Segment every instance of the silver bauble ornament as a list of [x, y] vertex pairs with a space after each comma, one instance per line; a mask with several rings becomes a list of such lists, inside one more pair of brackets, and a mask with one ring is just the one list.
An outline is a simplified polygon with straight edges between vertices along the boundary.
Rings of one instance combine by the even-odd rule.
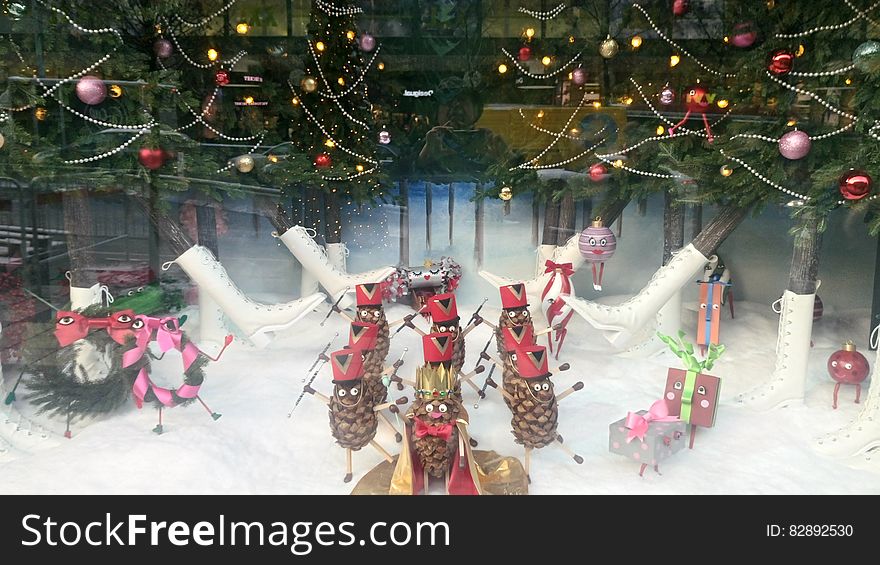
[[863, 72], [867, 72], [876, 71], [880, 65], [880, 42], [874, 41], [866, 41], [857, 47], [852, 56], [852, 61], [859, 70]]
[[606, 39], [601, 42], [599, 48], [599, 53], [602, 57], [606, 59], [610, 59], [616, 56], [619, 51], [619, 46], [615, 39], [613, 39], [609, 34]]
[[255, 165], [254, 159], [249, 155], [245, 155], [240, 157], [236, 160], [235, 165], [238, 171], [242, 173], [248, 173], [252, 171]]

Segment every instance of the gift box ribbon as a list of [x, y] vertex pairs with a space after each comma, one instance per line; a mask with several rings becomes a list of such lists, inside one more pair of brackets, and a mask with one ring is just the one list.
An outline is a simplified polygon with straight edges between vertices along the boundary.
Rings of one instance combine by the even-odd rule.
[[682, 392], [681, 403], [681, 409], [679, 419], [687, 423], [690, 423], [692, 408], [693, 396], [695, 391], [696, 385], [697, 372], [689, 370], [686, 373], [685, 380]]
[[629, 412], [626, 417], [624, 425], [628, 430], [626, 442], [628, 443], [637, 438], [643, 442], [646, 435], [649, 429], [651, 422], [669, 422], [678, 421], [679, 417], [670, 416], [668, 407], [665, 400], [661, 399], [654, 402], [646, 414], [642, 415], [637, 413]]

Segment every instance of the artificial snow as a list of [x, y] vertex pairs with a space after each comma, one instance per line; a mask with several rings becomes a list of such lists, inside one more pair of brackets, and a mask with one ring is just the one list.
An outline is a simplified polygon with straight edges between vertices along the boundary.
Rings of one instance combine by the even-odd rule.
[[[304, 372], [335, 332], [340, 332], [331, 350], [343, 347], [348, 329], [343, 319], [334, 314], [323, 327], [319, 326], [329, 306], [324, 305], [281, 335], [264, 351], [257, 351], [236, 340], [219, 363], [209, 364], [201, 397], [223, 417], [215, 422], [198, 404], [164, 411], [165, 434], [152, 433], [157, 413], [151, 406], [138, 411], [131, 402], [108, 417], [73, 426], [73, 439], [63, 439], [64, 422], [33, 414], [20, 389], [15, 405], [0, 407], [0, 493], [266, 494], [347, 494], [360, 477], [383, 459], [369, 446], [353, 455], [355, 481], [344, 484], [345, 452], [331, 440], [326, 405], [308, 394], [290, 419], [288, 415], [303, 385]], [[764, 414], [731, 405], [736, 395], [769, 378], [773, 368], [778, 318], [767, 305], [738, 302], [734, 321], [724, 311], [720, 333], [727, 350], [710, 374], [722, 377], [722, 397], [715, 428], [698, 430], [695, 449], [681, 451], [662, 464], [660, 476], [648, 467], [642, 479], [634, 462], [608, 452], [608, 424], [631, 412], [647, 408], [662, 395], [667, 368], [681, 366], [669, 351], [645, 360], [614, 356], [599, 334], [575, 315], [559, 363], [569, 362], [572, 369], [553, 378], [558, 393], [580, 379], [586, 386], [560, 403], [559, 431], [568, 446], [585, 458], [580, 466], [554, 445], [533, 452], [531, 494], [753, 494], [880, 493], [877, 469], [851, 467], [816, 454], [810, 447], [812, 438], [843, 426], [857, 414], [853, 387], [842, 387], [838, 411], [831, 408], [833, 385], [824, 364], [845, 339], [853, 339], [873, 365], [875, 357], [864, 342], [868, 311], [828, 312], [814, 326], [806, 403]], [[464, 391], [471, 432], [482, 448], [522, 458], [523, 451], [510, 434], [510, 415], [498, 392], [488, 388], [487, 397], [475, 410], [476, 393], [465, 385]], [[409, 348], [400, 374], [410, 379], [421, 360], [420, 337], [406, 328], [393, 338], [387, 365]], [[468, 334], [466, 371], [472, 370], [492, 331], [485, 325]], [[156, 383], [171, 385], [179, 372], [179, 360], [166, 359], [153, 365]], [[393, 454], [400, 450], [391, 433], [380, 425], [377, 441]], [[326, 394], [333, 390], [326, 365], [313, 386]], [[412, 311], [401, 304], [388, 307], [388, 320], [398, 319]], [[697, 312], [684, 311], [685, 329], [693, 335]], [[6, 367], [4, 395], [18, 375]], [[481, 315], [494, 323], [499, 313], [487, 305]], [[465, 321], [474, 308], [459, 303], [459, 312]], [[413, 395], [392, 386], [390, 396]], [[609, 297], [602, 302], [618, 303], [623, 297]], [[184, 330], [194, 331], [195, 315]]]

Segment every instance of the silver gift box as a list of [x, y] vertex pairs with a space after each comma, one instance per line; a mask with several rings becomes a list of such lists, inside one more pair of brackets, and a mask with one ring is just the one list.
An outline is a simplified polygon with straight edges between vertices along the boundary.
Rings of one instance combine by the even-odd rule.
[[[635, 438], [627, 444], [627, 437], [629, 430], [625, 427], [626, 417], [613, 423], [609, 427], [609, 450], [644, 465], [655, 467], [670, 456], [686, 447], [686, 436], [687, 424], [682, 421], [651, 421], [643, 440]], [[642, 410], [637, 413], [644, 416], [648, 411]]]

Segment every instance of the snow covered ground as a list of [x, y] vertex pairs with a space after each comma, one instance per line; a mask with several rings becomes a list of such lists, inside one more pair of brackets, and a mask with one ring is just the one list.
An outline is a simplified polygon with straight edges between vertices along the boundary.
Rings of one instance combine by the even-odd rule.
[[[201, 395], [223, 417], [215, 422], [197, 405], [165, 411], [165, 434], [154, 435], [155, 410], [127, 405], [111, 417], [76, 426], [71, 441], [60, 436], [64, 423], [35, 416], [24, 400], [0, 409], [0, 493], [273, 493], [344, 494], [382, 458], [369, 447], [354, 455], [355, 482], [343, 484], [345, 454], [330, 437], [326, 406], [308, 395], [290, 420], [287, 416], [303, 385], [304, 372], [334, 332], [341, 332], [333, 347], [341, 347], [348, 328], [337, 315], [323, 327], [318, 326], [326, 311], [323, 307], [283, 334], [266, 351], [255, 351], [236, 342], [219, 363], [211, 365]], [[576, 465], [563, 451], [552, 446], [536, 452], [532, 461], [532, 494], [880, 493], [880, 469], [856, 469], [818, 455], [809, 448], [811, 438], [846, 424], [858, 411], [852, 387], [842, 389], [839, 410], [831, 410], [832, 382], [825, 370], [826, 359], [845, 339], [853, 339], [873, 365], [875, 357], [865, 342], [867, 311], [828, 312], [815, 326], [806, 405], [761, 414], [729, 405], [734, 396], [767, 378], [773, 367], [777, 319], [766, 304], [737, 303], [737, 319], [724, 315], [721, 332], [727, 351], [711, 373], [723, 378], [722, 402], [714, 429], [699, 429], [695, 450], [679, 452], [665, 463], [659, 476], [648, 470], [640, 479], [636, 463], [608, 452], [608, 425], [632, 410], [647, 409], [662, 393], [668, 366], [679, 366], [670, 352], [651, 359], [632, 360], [610, 355], [600, 336], [576, 316], [573, 320], [561, 360], [573, 367], [555, 379], [558, 391], [581, 379], [586, 387], [561, 402], [559, 430], [568, 445], [584, 457], [584, 465]], [[481, 448], [522, 457], [509, 431], [510, 416], [499, 395], [489, 390], [489, 397], [474, 410], [475, 393], [464, 387], [473, 432]], [[389, 364], [408, 346], [409, 350], [401, 375], [412, 375], [421, 358], [420, 338], [406, 330], [393, 339]], [[468, 371], [491, 334], [485, 325], [468, 335]], [[399, 450], [390, 433], [380, 426], [378, 441], [393, 454]], [[161, 385], [163, 366], [171, 376], [180, 373], [177, 363], [155, 365], [154, 376]], [[331, 390], [327, 367], [314, 384], [319, 391]], [[411, 311], [402, 305], [392, 305], [388, 319], [396, 319]], [[496, 320], [499, 313], [486, 305], [483, 317]], [[692, 334], [696, 315], [684, 314]], [[15, 375], [6, 371], [3, 395]], [[464, 319], [473, 309], [458, 305]], [[622, 297], [609, 297], [602, 301], [614, 304]], [[392, 390], [392, 396], [411, 393]]]

